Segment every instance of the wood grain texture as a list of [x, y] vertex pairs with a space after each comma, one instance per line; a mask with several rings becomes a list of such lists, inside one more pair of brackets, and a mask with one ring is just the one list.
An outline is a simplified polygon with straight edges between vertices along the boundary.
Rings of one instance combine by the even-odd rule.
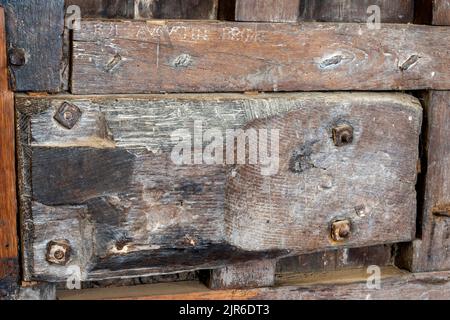
[[296, 22], [298, 19], [300, 7], [300, 0], [236, 0], [235, 17], [235, 21], [262, 22]]
[[423, 215], [421, 221], [421, 239], [415, 241], [411, 244], [404, 246], [404, 251], [399, 260], [400, 264], [415, 272], [423, 271], [446, 270], [450, 269], [450, 166], [450, 144], [447, 139], [450, 128], [450, 91], [431, 91], [425, 98], [424, 104], [426, 114], [427, 128], [424, 152], [427, 160], [424, 196]]
[[365, 24], [289, 24], [210, 22], [138, 21], [133, 22], [103, 21], [84, 21], [80, 32], [74, 34], [73, 53], [72, 92], [78, 94], [172, 92], [257, 91], [338, 90], [398, 90], [427, 88], [450, 89], [449, 54], [450, 32], [444, 27], [384, 24], [380, 30], [369, 30]]
[[432, 24], [435, 25], [439, 25], [446, 26], [450, 25], [450, 0], [433, 0], [433, 15]]
[[[6, 48], [4, 11], [1, 7], [0, 10], [0, 201], [1, 205], [0, 216], [0, 259], [18, 258], [18, 252], [17, 225], [16, 219], [17, 215], [16, 181], [15, 164], [15, 140], [14, 117], [14, 101], [13, 94], [8, 90], [7, 71]], [[0, 272], [0, 280], [4, 273]]]
[[148, 19], [217, 19], [218, 0], [66, 0], [66, 6], [73, 5], [79, 5], [83, 18], [107, 18]]
[[275, 284], [275, 280], [276, 260], [259, 260], [255, 261], [251, 261], [244, 263], [225, 266], [227, 267], [212, 270], [204, 271], [205, 277], [204, 281], [208, 288], [216, 290], [219, 289], [238, 289], [247, 288], [270, 287]]
[[135, 18], [140, 19], [148, 19], [146, 18], [155, 19], [208, 19], [212, 20], [217, 19], [218, 5], [219, 0], [137, 0], [135, 3]]
[[[424, 176], [421, 189], [419, 194], [423, 195], [423, 203], [419, 208], [421, 212], [418, 222], [418, 231], [420, 238], [412, 243], [403, 245], [398, 258], [398, 264], [412, 271], [450, 270], [450, 186], [449, 182], [450, 172], [450, 145], [447, 138], [450, 127], [450, 91], [431, 91], [422, 95], [422, 99], [425, 110], [425, 127], [423, 141], [423, 148]], [[447, 5], [449, 1], [431, 1], [428, 6], [432, 5], [432, 23], [438, 16], [441, 24], [450, 25], [450, 11]], [[447, 19], [442, 13], [447, 12]], [[447, 6], [447, 11], [443, 9]]]
[[60, 67], [62, 59], [64, 19], [64, 0], [29, 0], [25, 1], [19, 0], [1, 0], [0, 5], [4, 6], [7, 19], [8, 49], [10, 61], [10, 79], [13, 91], [38, 91], [59, 92], [61, 87], [61, 71]]
[[81, 10], [81, 16], [84, 18], [97, 18], [101, 17], [108, 18], [134, 18], [135, 12], [135, 0], [65, 0], [66, 7], [73, 5], [79, 6]]
[[[401, 94], [346, 93], [336, 94], [305, 93], [301, 94], [244, 95], [228, 94], [216, 95], [78, 96], [16, 97], [19, 147], [21, 211], [26, 279], [62, 280], [70, 264], [77, 264], [85, 271], [88, 280], [122, 276], [145, 275], [224, 267], [228, 264], [342, 247], [352, 247], [412, 240], [415, 229], [415, 192], [417, 149], [421, 120], [421, 109], [417, 99]], [[194, 130], [195, 119], [205, 121], [202, 130], [217, 128], [223, 132], [227, 129], [276, 128], [280, 130], [280, 172], [263, 179], [259, 165], [177, 165], [171, 161], [171, 152], [177, 141], [170, 138], [175, 129]], [[58, 239], [68, 240], [72, 248], [71, 263], [66, 266], [50, 265], [45, 261], [47, 242]], [[70, 130], [63, 128], [54, 118], [55, 111], [65, 102], [76, 105], [82, 113], [80, 121]], [[354, 144], [337, 148], [331, 136], [333, 125], [342, 120], [354, 126]], [[336, 243], [330, 240], [330, 222], [343, 217], [352, 220], [352, 234], [347, 241]], [[311, 145], [311, 151], [303, 159], [311, 165], [303, 172], [292, 172], [292, 167], [305, 146]], [[242, 208], [248, 208], [248, 216], [242, 214]], [[205, 147], [209, 143], [205, 139], [200, 147]], [[244, 221], [253, 218], [249, 227]], [[249, 205], [241, 201], [248, 197]]]
[[4, 9], [0, 7], [0, 206], [0, 300], [11, 298], [17, 288], [19, 272], [18, 256], [17, 215], [16, 181], [15, 160], [14, 98], [8, 87], [8, 79], [6, 46], [5, 17]]
[[381, 23], [408, 23], [413, 22], [414, 14], [414, 0], [396, 0], [398, 1], [383, 0], [302, 0], [300, 6], [300, 21], [307, 21], [334, 22], [356, 22], [365, 23], [371, 14], [367, 13], [368, 7], [372, 5], [376, 5], [380, 7], [381, 11]]
[[314, 279], [310, 279], [300, 276], [290, 275], [285, 281], [281, 281], [277, 287], [241, 290], [209, 290], [197, 282], [176, 283], [172, 284], [136, 286], [117, 289], [95, 289], [78, 292], [60, 292], [57, 297], [62, 300], [96, 299], [123, 300], [401, 300], [450, 300], [450, 276], [448, 272], [425, 273], [413, 274], [403, 272], [390, 268], [384, 268], [382, 271], [381, 290], [368, 289], [366, 283], [368, 275], [365, 270], [356, 270], [344, 273], [340, 272], [320, 275]]
[[367, 267], [371, 265], [388, 266], [393, 264], [393, 245], [381, 245], [377, 246], [356, 248], [347, 248], [314, 253], [304, 255], [287, 257], [277, 260], [276, 273], [298, 273], [321, 272], [328, 272], [346, 269], [351, 269]]

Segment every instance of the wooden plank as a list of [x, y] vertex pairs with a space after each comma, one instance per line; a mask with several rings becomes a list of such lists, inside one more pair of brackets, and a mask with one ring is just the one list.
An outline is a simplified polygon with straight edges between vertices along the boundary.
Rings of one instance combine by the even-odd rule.
[[237, 21], [262, 22], [296, 22], [298, 19], [300, 7], [300, 0], [236, 0], [235, 19]]
[[403, 246], [404, 251], [399, 260], [399, 264], [413, 271], [429, 271], [450, 269], [450, 182], [450, 144], [447, 139], [450, 128], [450, 91], [431, 91], [424, 99], [427, 133], [426, 131], [424, 149], [426, 160], [424, 167], [426, 174], [424, 188], [423, 216], [420, 222], [420, 239]]
[[73, 55], [72, 91], [77, 94], [102, 93], [194, 92], [237, 91], [355, 90], [399, 90], [429, 88], [438, 89], [450, 89], [450, 70], [446, 67], [450, 62], [450, 57], [446, 53], [450, 45], [450, 33], [446, 27], [434, 27], [410, 25], [394, 25], [384, 24], [380, 30], [369, 30], [365, 24], [324, 24], [308, 23], [299, 25], [289, 24], [210, 22], [139, 21], [131, 22], [109, 21], [83, 21], [81, 30], [74, 33]]
[[[411, 240], [415, 231], [415, 193], [417, 150], [422, 111], [416, 98], [400, 94], [348, 93], [336, 94], [305, 93], [301, 94], [243, 95], [230, 94], [198, 95], [78, 96], [17, 97], [21, 202], [21, 218], [31, 224], [23, 226], [25, 249], [25, 279], [61, 280], [72, 262], [86, 271], [88, 279], [167, 273], [221, 267], [227, 264], [286, 255], [304, 253], [329, 249], [365, 246]], [[177, 129], [193, 130], [202, 119], [202, 131], [213, 128], [218, 130], [280, 128], [279, 171], [263, 177], [263, 164], [232, 165], [233, 163], [179, 165], [173, 162], [172, 153], [177, 143], [170, 135]], [[46, 254], [49, 242], [62, 240], [71, 243], [71, 262], [66, 265], [48, 264]], [[81, 117], [71, 130], [62, 126], [54, 117], [67, 103], [79, 109]], [[339, 127], [342, 121], [353, 128], [353, 142], [339, 148], [332, 136], [333, 128]], [[336, 242], [331, 239], [332, 224], [341, 220], [348, 220], [351, 228], [349, 237]], [[209, 145], [206, 138], [195, 150]]]
[[219, 0], [182, 0], [184, 1], [176, 0], [137, 0], [135, 9], [135, 18], [140, 19], [210, 19], [212, 20], [217, 19], [218, 5]]
[[379, 246], [357, 248], [347, 248], [322, 252], [313, 253], [304, 255], [287, 257], [278, 260], [276, 273], [306, 273], [313, 272], [336, 271], [344, 269], [351, 269], [367, 267], [371, 265], [386, 266], [393, 264], [392, 245], [381, 245]]
[[219, 289], [237, 289], [248, 288], [269, 287], [275, 285], [275, 280], [276, 260], [258, 260], [256, 261], [251, 261], [239, 264], [231, 265], [221, 268], [212, 270], [204, 271], [204, 281], [208, 288], [216, 290]]
[[368, 275], [365, 269], [351, 272], [336, 272], [320, 275], [315, 278], [305, 278], [300, 275], [296, 278], [291, 275], [286, 281], [280, 281], [278, 287], [268, 288], [237, 290], [209, 290], [197, 282], [191, 282], [168, 284], [160, 284], [108, 289], [94, 289], [78, 291], [63, 291], [58, 293], [58, 298], [62, 300], [99, 300], [103, 299], [114, 300], [229, 300], [359, 300], [434, 300], [450, 300], [450, 274], [446, 272], [410, 274], [391, 268], [382, 268], [381, 273], [381, 290], [369, 289], [366, 284]]
[[81, 10], [81, 16], [84, 18], [97, 18], [101, 17], [108, 18], [134, 18], [135, 12], [135, 0], [65, 0], [66, 7], [73, 5], [79, 6]]
[[[450, 91], [431, 91], [424, 94], [422, 98], [425, 109], [425, 132], [423, 140], [423, 166], [424, 170], [420, 192], [423, 197], [422, 205], [418, 208], [421, 212], [418, 221], [418, 233], [419, 239], [412, 243], [403, 245], [398, 258], [398, 264], [413, 271], [422, 271], [445, 270], [450, 269], [450, 186], [449, 182], [450, 172], [450, 145], [447, 138], [450, 127]], [[438, 18], [440, 23], [450, 25], [450, 14], [445, 21], [445, 15], [440, 14], [436, 17], [436, 12], [450, 12], [445, 1], [432, 1], [433, 23]]]
[[414, 14], [414, 0], [400, 0], [396, 1], [384, 0], [302, 0], [300, 7], [300, 21], [307, 21], [334, 22], [356, 22], [365, 23], [372, 14], [367, 12], [370, 5], [376, 5], [380, 7], [381, 19], [381, 23], [406, 23], [413, 22]]
[[14, 91], [38, 91], [59, 92], [61, 85], [61, 69], [63, 41], [62, 37], [64, 26], [64, 0], [54, 0], [50, 1], [40, 0], [1, 0], [0, 5], [4, 6], [6, 15], [8, 43], [10, 82]]
[[450, 25], [450, 0], [433, 0], [433, 15], [432, 24], [435, 25], [441, 25], [446, 26]]
[[14, 102], [13, 94], [8, 90], [8, 79], [4, 9], [0, 7], [0, 202], [1, 206], [0, 213], [0, 300], [9, 298], [12, 293], [16, 290], [19, 272], [18, 267], [18, 259], [17, 212], [15, 158]]

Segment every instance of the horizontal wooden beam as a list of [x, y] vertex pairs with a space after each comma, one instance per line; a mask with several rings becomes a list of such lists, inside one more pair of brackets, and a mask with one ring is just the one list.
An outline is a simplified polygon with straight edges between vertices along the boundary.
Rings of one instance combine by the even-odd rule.
[[450, 29], [446, 27], [436, 27], [412, 25], [385, 24], [378, 30], [369, 30], [366, 24], [306, 23], [302, 24], [181, 21], [94, 21], [82, 21], [81, 30], [74, 33], [72, 87], [73, 93], [84, 94], [174, 92], [261, 91], [372, 90], [450, 89], [450, 55]]
[[381, 268], [380, 290], [366, 286], [369, 275], [366, 269], [307, 275], [289, 275], [280, 277], [276, 287], [245, 290], [210, 290], [198, 282], [186, 282], [146, 285], [131, 287], [92, 289], [77, 291], [63, 291], [58, 293], [58, 298], [62, 300], [95, 299], [100, 300], [105, 299], [116, 300], [279, 300], [283, 299], [294, 300], [316, 300], [331, 299], [348, 300], [359, 299], [364, 300], [429, 299], [450, 299], [450, 272], [410, 274], [391, 267]]

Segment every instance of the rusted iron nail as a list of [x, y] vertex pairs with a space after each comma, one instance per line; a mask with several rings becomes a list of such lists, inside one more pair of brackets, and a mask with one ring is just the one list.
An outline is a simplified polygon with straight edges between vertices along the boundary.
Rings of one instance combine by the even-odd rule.
[[27, 59], [25, 50], [20, 48], [13, 48], [9, 50], [9, 61], [11, 65], [18, 66], [22, 66], [26, 64], [27, 63]]
[[338, 242], [346, 240], [350, 235], [351, 231], [351, 224], [349, 220], [342, 220], [340, 221], [336, 221], [332, 223], [331, 232], [331, 236], [334, 241], [338, 241]]
[[50, 264], [66, 265], [70, 258], [71, 249], [69, 240], [51, 240], [47, 245], [47, 250], [46, 259]]
[[351, 125], [347, 124], [340, 124], [332, 129], [333, 139], [335, 145], [339, 147], [347, 144], [351, 144], [353, 141], [353, 128]]
[[68, 129], [72, 129], [79, 120], [81, 117], [82, 113], [80, 109], [76, 106], [67, 102], [64, 102], [58, 109], [54, 117], [55, 120], [64, 127]]

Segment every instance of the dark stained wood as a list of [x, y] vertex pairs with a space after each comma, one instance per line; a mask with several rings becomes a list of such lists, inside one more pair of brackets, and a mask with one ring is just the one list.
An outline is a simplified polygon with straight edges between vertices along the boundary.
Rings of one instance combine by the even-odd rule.
[[427, 88], [440, 89], [450, 89], [450, 56], [446, 54], [450, 45], [450, 33], [446, 27], [384, 24], [380, 30], [368, 30], [366, 24], [324, 24], [308, 23], [299, 25], [288, 24], [212, 22], [138, 21], [133, 22], [103, 21], [84, 21], [80, 32], [74, 33], [73, 55], [72, 91], [76, 94], [172, 92], [260, 91], [335, 90], [398, 90]]
[[65, 0], [66, 7], [73, 5], [79, 6], [81, 10], [81, 14], [82, 18], [96, 18], [100, 17], [111, 18], [134, 18], [135, 10], [135, 0]]
[[358, 22], [363, 23], [367, 22], [368, 18], [372, 13], [367, 12], [369, 6], [374, 5], [378, 5], [381, 10], [381, 23], [406, 23], [413, 22], [414, 14], [414, 0], [399, 0], [395, 1], [389, 0], [302, 0], [300, 6], [300, 21], [307, 21], [336, 22]]
[[10, 62], [9, 68], [11, 85], [14, 91], [38, 91], [59, 92], [61, 87], [61, 68], [63, 43], [64, 15], [64, 0], [54, 0], [50, 1], [40, 0], [1, 0], [0, 4], [5, 8], [8, 39], [8, 50]]
[[300, 0], [236, 0], [235, 19], [237, 21], [266, 22], [297, 22], [300, 8]]
[[425, 98], [424, 103], [426, 115], [427, 127], [425, 146], [426, 166], [426, 173], [424, 194], [423, 215], [421, 219], [421, 239], [415, 241], [411, 244], [404, 244], [402, 254], [399, 258], [399, 264], [415, 272], [420, 271], [446, 270], [450, 269], [450, 191], [450, 144], [448, 140], [448, 133], [450, 129], [450, 91], [431, 91]]
[[[197, 95], [77, 96], [17, 97], [21, 210], [24, 248], [25, 279], [58, 280], [65, 279], [68, 266], [79, 265], [89, 280], [126, 276], [138, 276], [214, 268], [246, 261], [333, 249], [373, 245], [412, 240], [415, 230], [415, 193], [417, 150], [422, 111], [416, 98], [400, 94], [346, 93], [337, 94], [304, 93], [300, 94], [244, 95], [231, 94]], [[203, 128], [234, 129], [278, 128], [280, 132], [280, 157], [278, 170], [263, 178], [261, 165], [175, 165], [170, 156], [176, 142], [170, 135], [177, 129], [193, 130], [194, 120], [204, 120]], [[48, 242], [60, 240], [70, 242], [72, 260], [65, 266], [50, 264], [45, 260]], [[67, 129], [54, 119], [55, 112], [66, 102], [80, 109], [82, 116], [72, 129]], [[332, 137], [333, 128], [342, 121], [353, 126], [353, 144], [337, 147]], [[331, 223], [343, 218], [351, 220], [351, 234], [344, 242], [331, 241]]]
[[218, 5], [219, 0], [136, 0], [135, 18], [172, 19], [217, 19]]
[[84, 290], [76, 292], [70, 291], [60, 292], [57, 297], [62, 300], [98, 299], [137, 300], [285, 300], [397, 300], [401, 299], [408, 300], [450, 300], [450, 273], [444, 272], [411, 274], [403, 272], [393, 268], [382, 268], [381, 290], [368, 289], [366, 283], [368, 275], [366, 269], [315, 275], [308, 277], [301, 275], [291, 275], [279, 279], [278, 287], [268, 288], [236, 290], [209, 290], [197, 282], [191, 282], [168, 284], [159, 284], [117, 288]]
[[221, 0], [223, 1], [219, 1], [218, 14], [218, 19], [221, 20], [229, 20], [234, 21], [235, 17], [236, 0], [229, 0], [225, 1]]
[[433, 14], [433, 0], [415, 0], [414, 7], [414, 23], [419, 24], [432, 24]]

